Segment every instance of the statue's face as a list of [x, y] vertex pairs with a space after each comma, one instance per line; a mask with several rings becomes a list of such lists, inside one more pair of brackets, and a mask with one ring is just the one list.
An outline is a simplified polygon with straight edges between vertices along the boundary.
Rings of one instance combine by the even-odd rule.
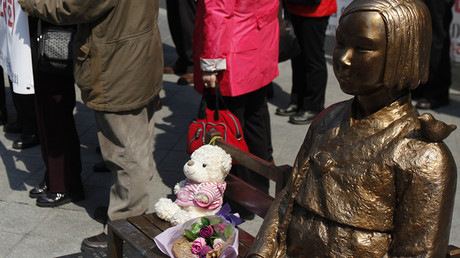
[[336, 32], [336, 43], [333, 55], [333, 65], [334, 71], [343, 92], [352, 95], [364, 96], [373, 94], [382, 89], [386, 51], [386, 32], [384, 22], [378, 13], [369, 11], [350, 13], [342, 19]]

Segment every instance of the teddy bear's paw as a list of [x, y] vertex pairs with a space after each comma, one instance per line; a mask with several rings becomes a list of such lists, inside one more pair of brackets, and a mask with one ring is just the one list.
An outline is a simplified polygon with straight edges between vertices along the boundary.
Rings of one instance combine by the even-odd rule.
[[172, 218], [175, 213], [180, 210], [180, 207], [175, 203], [171, 200], [167, 198], [160, 198], [158, 202], [154, 205], [154, 210], [158, 217], [159, 217], [167, 221], [171, 221]]
[[207, 195], [201, 194], [197, 194], [196, 199], [199, 202], [204, 204], [208, 204], [209, 203], [209, 199]]
[[174, 226], [181, 224], [191, 219], [195, 218], [197, 217], [190, 216], [192, 215], [188, 212], [184, 210], [180, 210], [176, 212], [171, 219], [170, 223]]
[[178, 183], [175, 185], [173, 190], [174, 194], [176, 194], [177, 196], [177, 194], [181, 188], [183, 188], [185, 184], [185, 180], [182, 180], [182, 181]]

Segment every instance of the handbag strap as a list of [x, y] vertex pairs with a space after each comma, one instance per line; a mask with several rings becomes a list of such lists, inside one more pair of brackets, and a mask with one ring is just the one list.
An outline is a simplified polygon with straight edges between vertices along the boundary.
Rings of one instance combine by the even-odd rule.
[[[215, 106], [214, 115], [214, 120], [219, 120], [219, 110], [226, 110], [227, 108], [221, 92], [219, 84], [216, 82]], [[201, 119], [205, 119], [206, 117], [207, 101], [207, 97], [211, 95], [210, 94], [211, 89], [209, 88], [204, 88], [203, 95], [201, 99], [201, 100], [198, 113], [198, 118]]]
[[37, 26], [37, 37], [40, 37], [41, 36], [42, 28], [42, 20], [40, 19], [38, 19]]
[[285, 20], [291, 21], [291, 19], [288, 9], [287, 4], [287, 0], [280, 0], [280, 4], [282, 8], [281, 7], [282, 11], [282, 17], [280, 18], [283, 18]]

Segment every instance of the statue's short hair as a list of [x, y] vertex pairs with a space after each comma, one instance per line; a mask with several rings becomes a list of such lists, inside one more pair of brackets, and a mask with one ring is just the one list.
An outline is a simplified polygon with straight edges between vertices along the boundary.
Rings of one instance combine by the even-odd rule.
[[420, 0], [354, 0], [345, 10], [342, 15], [339, 22], [347, 15], [354, 12], [371, 11], [377, 12], [382, 18], [385, 23], [387, 44], [384, 77], [384, 85], [387, 87], [397, 87], [401, 89], [407, 88], [412, 89], [416, 88], [419, 84], [427, 81], [429, 73], [429, 63], [431, 44], [431, 19], [429, 11], [426, 5]]

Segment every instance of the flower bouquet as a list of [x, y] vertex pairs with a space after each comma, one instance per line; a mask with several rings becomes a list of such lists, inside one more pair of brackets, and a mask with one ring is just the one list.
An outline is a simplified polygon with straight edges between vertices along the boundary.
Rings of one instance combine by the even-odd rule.
[[169, 228], [154, 238], [155, 242], [161, 251], [171, 257], [176, 257], [180, 258], [187, 257], [219, 257], [223, 258], [228, 257], [238, 257], [238, 231], [235, 226], [244, 221], [232, 214], [233, 219], [226, 215], [224, 216], [211, 216], [196, 218], [174, 227]]

